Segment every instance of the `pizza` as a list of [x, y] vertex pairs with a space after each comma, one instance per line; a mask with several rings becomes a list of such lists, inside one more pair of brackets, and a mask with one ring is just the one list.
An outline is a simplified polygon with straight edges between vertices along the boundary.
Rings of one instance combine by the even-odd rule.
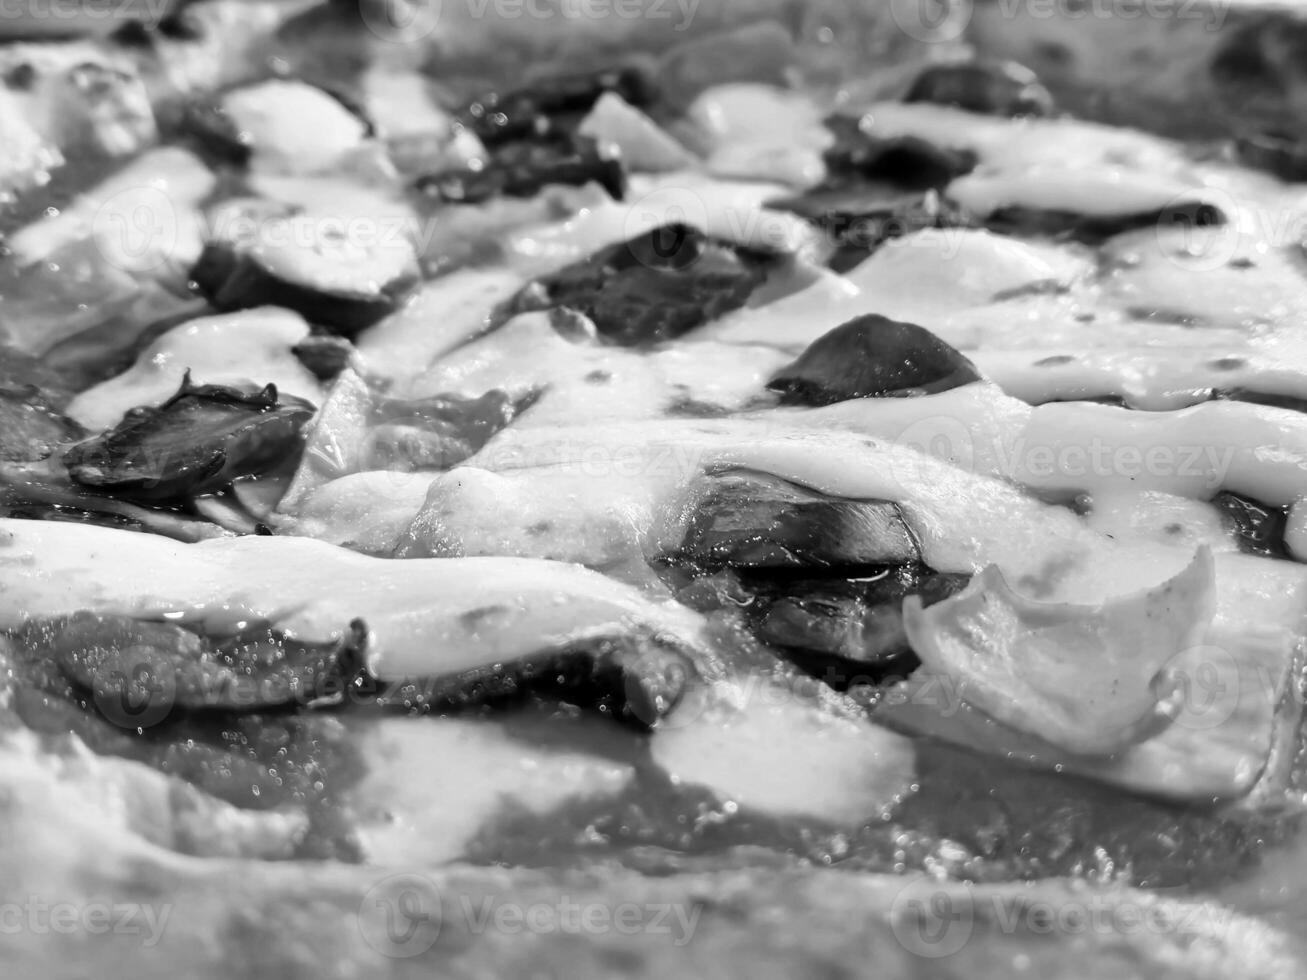
[[[1210, 119], [1154, 79], [1129, 103], [1104, 45], [1075, 34], [1076, 16], [1041, 17], [995, 6], [741, 2], [546, 4], [196, 0], [187, 4], [52, 4], [0, 22], [0, 649], [0, 960], [8, 975], [54, 977], [772, 976], [1298, 976], [1302, 968], [1302, 702], [1307, 570], [1307, 199], [1291, 82], [1270, 78], [1301, 26], [1295, 14], [1238, 6], [1199, 43], [1180, 7], [1147, 11], [1140, 49], [1164, 60], [1173, 23], [1178, 72], [1209, 71], [1227, 106]], [[1092, 35], [1108, 37], [1130, 18], [1095, 15]]]

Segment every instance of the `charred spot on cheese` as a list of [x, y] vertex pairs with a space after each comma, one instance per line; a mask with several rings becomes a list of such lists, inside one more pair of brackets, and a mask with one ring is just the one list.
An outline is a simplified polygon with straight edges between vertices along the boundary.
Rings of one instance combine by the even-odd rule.
[[280, 398], [274, 386], [253, 390], [217, 385], [193, 386], [188, 373], [176, 395], [158, 407], [133, 408], [113, 430], [73, 446], [63, 457], [72, 480], [87, 487], [145, 501], [179, 500], [224, 488], [238, 477], [256, 475], [280, 466], [298, 453], [302, 445], [301, 430], [315, 411], [309, 403], [294, 397]]
[[764, 280], [775, 257], [720, 241], [687, 224], [664, 225], [620, 244], [601, 250], [587, 259], [528, 284], [498, 312], [500, 320], [521, 313], [564, 306], [580, 312], [592, 321], [600, 334], [617, 343], [628, 346], [646, 345], [673, 339], [743, 305]]
[[1034, 72], [1017, 62], [1007, 61], [976, 60], [929, 66], [919, 74], [903, 98], [906, 103], [921, 102], [957, 107], [975, 113], [1008, 117], [1033, 116], [1040, 117], [1052, 115], [1055, 101]]
[[268, 626], [254, 626], [226, 639], [214, 640], [173, 623], [148, 622], [127, 617], [81, 613], [64, 619], [36, 624], [28, 629], [77, 687], [91, 694], [94, 703], [114, 724], [121, 721], [119, 710], [128, 705], [136, 716], [153, 724], [164, 720], [173, 712], [248, 712], [293, 706], [339, 703], [361, 667], [367, 628], [355, 621], [338, 642], [303, 644]]
[[970, 576], [937, 573], [916, 562], [885, 569], [858, 578], [780, 579], [746, 575], [742, 584], [752, 597], [747, 609], [753, 632], [760, 641], [778, 650], [806, 672], [841, 691], [908, 677], [921, 665], [908, 642], [903, 624], [902, 605], [905, 597], [917, 595], [928, 607], [965, 588]]
[[770, 207], [797, 213], [822, 228], [835, 248], [826, 264], [834, 271], [842, 273], [858, 265], [886, 241], [928, 228], [966, 228], [974, 225], [965, 212], [940, 197], [935, 191], [907, 192], [870, 182], [852, 182], [843, 184], [824, 185], [799, 196], [769, 202]]
[[541, 698], [560, 700], [605, 714], [636, 728], [651, 729], [677, 705], [688, 682], [696, 676], [692, 658], [670, 640], [638, 630], [628, 634], [587, 639], [559, 649], [504, 663], [495, 663], [447, 676], [413, 679], [398, 685], [380, 686], [364, 677], [358, 682], [360, 695], [375, 697], [379, 704], [421, 713], [475, 708]]
[[854, 319], [819, 338], [792, 364], [775, 375], [767, 387], [779, 393], [783, 404], [816, 407], [859, 398], [880, 397], [909, 397], [944, 392], [982, 379], [970, 360], [922, 327], [871, 313]]
[[1271, 507], [1234, 493], [1222, 491], [1212, 500], [1212, 504], [1219, 512], [1226, 527], [1233, 533], [1241, 551], [1262, 557], [1292, 560], [1292, 556], [1286, 546], [1285, 537], [1288, 515], [1287, 508]]
[[536, 139], [570, 133], [603, 94], [613, 92], [635, 107], [648, 107], [657, 99], [658, 85], [651, 71], [644, 65], [634, 62], [591, 73], [564, 74], [538, 80], [529, 87], [504, 93], [491, 93], [479, 96], [466, 104], [459, 114], [460, 120], [488, 146], [514, 141]]
[[826, 123], [836, 139], [823, 157], [833, 179], [839, 181], [859, 180], [884, 182], [905, 188], [921, 190], [942, 188], [954, 179], [974, 170], [979, 159], [971, 150], [939, 146], [915, 135], [884, 137], [874, 134], [865, 118], [837, 115], [828, 119]]
[[1187, 229], [1203, 229], [1219, 227], [1227, 223], [1227, 217], [1217, 205], [1209, 201], [1195, 199], [1174, 202], [1161, 209], [1113, 214], [1082, 214], [1077, 212], [1013, 206], [998, 208], [985, 219], [986, 227], [1003, 234], [1067, 238], [1093, 245], [1099, 244], [1114, 236], [1135, 230], [1179, 225]]
[[448, 204], [479, 204], [499, 196], [530, 197], [552, 184], [580, 186], [593, 182], [598, 184], [615, 200], [623, 200], [627, 192], [626, 168], [617, 149], [585, 136], [568, 136], [561, 139], [541, 143], [517, 142], [496, 148], [481, 166], [442, 172], [421, 178], [415, 186], [422, 194]]
[[293, 309], [314, 324], [347, 337], [354, 336], [398, 308], [418, 284], [420, 275], [413, 245], [403, 238], [382, 236], [367, 242], [351, 241], [342, 223], [301, 215], [273, 219], [262, 227], [254, 243], [217, 239], [208, 243], [189, 276], [214, 307], [225, 312], [268, 305]]
[[694, 513], [680, 549], [683, 556], [706, 568], [799, 569], [895, 565], [919, 559], [918, 547], [896, 503], [832, 499], [775, 478], [747, 473], [717, 478]]

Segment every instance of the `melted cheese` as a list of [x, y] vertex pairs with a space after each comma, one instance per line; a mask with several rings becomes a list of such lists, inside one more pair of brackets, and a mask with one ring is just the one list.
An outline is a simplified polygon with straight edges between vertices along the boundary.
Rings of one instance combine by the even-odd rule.
[[522, 657], [594, 636], [623, 635], [644, 627], [697, 644], [698, 618], [680, 607], [654, 602], [600, 574], [573, 565], [506, 558], [396, 561], [371, 558], [305, 538], [256, 536], [220, 539], [191, 546], [149, 535], [82, 525], [5, 519], [0, 522], [0, 626], [11, 629], [29, 618], [65, 615], [81, 610], [198, 622], [217, 635], [236, 631], [240, 622], [268, 621], [309, 642], [338, 639], [356, 617], [369, 626], [368, 666], [380, 680], [439, 675]]
[[293, 354], [291, 349], [309, 335], [309, 325], [297, 314], [276, 308], [262, 308], [220, 316], [200, 318], [170, 330], [149, 345], [127, 372], [80, 393], [68, 406], [67, 414], [93, 432], [116, 424], [132, 407], [158, 405], [175, 394], [188, 370], [195, 384], [275, 384], [280, 394], [297, 396], [318, 404], [322, 399], [321, 385]]
[[345, 155], [359, 146], [367, 133], [364, 123], [337, 100], [319, 88], [292, 80], [273, 80], [236, 89], [222, 99], [222, 108], [242, 139], [252, 150], [251, 167], [268, 173], [296, 175], [320, 173], [336, 167]]

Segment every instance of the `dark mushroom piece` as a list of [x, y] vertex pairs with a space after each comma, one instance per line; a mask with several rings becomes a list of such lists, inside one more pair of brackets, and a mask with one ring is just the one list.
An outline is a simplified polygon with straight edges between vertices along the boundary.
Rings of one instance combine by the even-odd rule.
[[299, 398], [280, 396], [272, 384], [258, 391], [218, 385], [193, 385], [188, 373], [176, 395], [160, 406], [132, 409], [114, 429], [72, 447], [62, 458], [74, 482], [99, 491], [147, 502], [184, 501], [196, 495], [222, 490], [239, 477], [258, 475], [281, 466], [302, 448], [301, 430], [314, 414], [313, 406]]
[[854, 399], [881, 397], [912, 397], [942, 392], [983, 379], [973, 364], [962, 354], [917, 324], [891, 320], [874, 313], [847, 322], [818, 339], [792, 364], [778, 372], [767, 386], [781, 395], [782, 404], [817, 407]]

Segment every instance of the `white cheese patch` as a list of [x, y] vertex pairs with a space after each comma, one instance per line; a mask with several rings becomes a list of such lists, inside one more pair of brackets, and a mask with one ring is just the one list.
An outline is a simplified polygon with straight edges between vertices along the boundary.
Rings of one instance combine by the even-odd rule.
[[625, 164], [634, 171], [659, 172], [693, 169], [699, 164], [698, 159], [672, 136], [641, 111], [628, 103], [616, 92], [604, 92], [577, 129], [580, 134], [617, 147]]
[[330, 95], [318, 88], [298, 81], [277, 79], [233, 90], [222, 98], [222, 109], [242, 139], [252, 148], [251, 166], [257, 170], [274, 174], [293, 175], [322, 173], [336, 166], [346, 154], [357, 148], [366, 136], [366, 127], [361, 120]]
[[477, 834], [493, 826], [496, 818], [525, 812], [543, 817], [569, 803], [615, 796], [631, 784], [635, 776], [633, 766], [580, 752], [549, 749], [518, 740], [491, 723], [443, 718], [386, 719], [363, 726], [358, 746], [368, 762], [368, 775], [351, 791], [344, 804], [360, 816], [358, 835], [367, 863], [400, 867], [428, 867], [459, 859]]
[[651, 743], [651, 757], [676, 783], [709, 789], [721, 804], [734, 804], [742, 812], [852, 827], [879, 821], [915, 788], [915, 752], [910, 741], [856, 716], [833, 709], [819, 698], [802, 697], [790, 687], [735, 683], [728, 679], [709, 692], [691, 692], [656, 731]]
[[368, 373], [387, 379], [402, 380], [418, 375], [436, 359], [488, 329], [491, 310], [514, 293], [522, 284], [521, 276], [495, 269], [468, 269], [454, 272], [423, 284], [402, 308], [363, 332], [356, 343]]

